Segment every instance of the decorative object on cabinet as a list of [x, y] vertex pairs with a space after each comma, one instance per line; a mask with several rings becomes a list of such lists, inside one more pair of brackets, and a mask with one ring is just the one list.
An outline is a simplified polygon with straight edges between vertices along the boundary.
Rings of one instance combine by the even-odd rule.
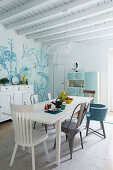
[[7, 78], [3, 78], [1, 79], [0, 80], [0, 84], [6, 85], [9, 84], [10, 80]]
[[19, 83], [19, 79], [17, 77], [13, 77], [12, 80], [12, 84], [14, 85], [18, 85]]
[[75, 62], [73, 67], [72, 70], [75, 70], [73, 71], [78, 72], [78, 64], [79, 63]]
[[30, 99], [31, 94], [33, 94], [33, 86], [31, 85], [12, 85], [8, 86], [0, 86], [0, 99], [3, 99], [1, 100], [0, 101], [0, 122], [1, 122], [11, 119], [11, 117], [4, 115], [3, 112], [7, 112], [8, 111], [9, 113], [10, 109], [10, 103], [16, 104], [19, 105], [27, 105], [31, 104]]
[[23, 83], [26, 84], [26, 78], [24, 73], [23, 79]]
[[73, 73], [68, 73], [68, 90], [69, 96], [84, 96], [83, 90], [88, 90], [95, 91], [94, 102], [97, 103], [99, 102], [99, 72], [71, 72]]
[[[93, 97], [94, 98], [95, 94], [95, 91], [87, 90], [83, 90], [84, 96], [85, 97]], [[94, 103], [94, 99], [91, 99], [93, 100], [90, 101], [90, 103]]]
[[78, 63], [76, 63], [76, 66], [75, 71], [78, 72]]

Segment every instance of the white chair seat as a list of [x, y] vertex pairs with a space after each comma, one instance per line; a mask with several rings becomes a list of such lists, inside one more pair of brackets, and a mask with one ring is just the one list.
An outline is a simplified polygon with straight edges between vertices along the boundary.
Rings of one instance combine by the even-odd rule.
[[44, 131], [37, 130], [33, 130], [32, 133], [32, 139], [33, 145], [36, 145], [42, 142], [48, 138], [48, 134]]

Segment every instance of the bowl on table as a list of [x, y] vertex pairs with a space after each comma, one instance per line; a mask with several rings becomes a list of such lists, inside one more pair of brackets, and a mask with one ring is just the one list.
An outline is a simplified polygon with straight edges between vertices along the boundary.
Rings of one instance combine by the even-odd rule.
[[66, 103], [69, 104], [73, 101], [73, 99], [72, 99], [65, 100]]

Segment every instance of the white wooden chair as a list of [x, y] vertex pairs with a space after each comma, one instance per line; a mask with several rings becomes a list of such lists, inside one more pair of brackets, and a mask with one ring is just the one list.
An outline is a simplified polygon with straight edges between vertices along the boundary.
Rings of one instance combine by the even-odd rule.
[[[52, 100], [53, 94], [52, 93], [48, 93], [48, 99], [51, 100]], [[47, 133], [48, 126], [47, 124], [45, 128], [46, 130]], [[53, 124], [54, 129], [55, 127], [55, 125]]]
[[48, 99], [51, 100], [53, 96], [53, 94], [52, 93], [48, 93]]
[[43, 97], [39, 94], [32, 94], [30, 97], [31, 104], [35, 104], [39, 103], [39, 99], [40, 99], [42, 103], [43, 101]]
[[43, 142], [43, 143], [45, 150], [47, 158], [47, 161], [51, 161], [50, 160], [47, 147], [46, 140], [48, 137], [47, 133], [44, 132], [46, 131], [39, 131], [41, 130], [35, 131], [37, 130], [32, 129], [32, 119], [33, 105], [26, 105], [28, 106], [22, 105], [15, 105], [11, 104], [11, 110], [13, 121], [14, 130], [15, 134], [15, 145], [11, 160], [10, 165], [11, 166], [12, 166], [15, 156], [18, 145], [23, 146], [21, 147], [26, 147], [31, 148], [32, 160], [32, 170], [35, 170], [35, 159], [34, 146], [38, 144]]
[[[32, 94], [30, 97], [31, 104], [35, 104], [39, 103], [39, 99], [40, 99], [42, 103], [43, 101], [43, 97], [39, 94]], [[34, 130], [36, 126], [36, 120], [34, 123]], [[46, 128], [46, 127], [45, 126], [45, 128]]]

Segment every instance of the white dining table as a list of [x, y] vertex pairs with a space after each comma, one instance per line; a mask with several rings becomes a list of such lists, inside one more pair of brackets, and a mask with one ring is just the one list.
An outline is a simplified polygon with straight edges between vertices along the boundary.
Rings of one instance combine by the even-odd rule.
[[[55, 124], [56, 132], [56, 161], [57, 165], [60, 165], [60, 156], [61, 140], [61, 124], [63, 121], [71, 116], [75, 107], [79, 104], [82, 103], [89, 102], [94, 98], [90, 97], [84, 97], [74, 96], [70, 96], [72, 99], [73, 97], [73, 99], [72, 103], [68, 104], [66, 104], [65, 110], [61, 110], [63, 111], [57, 114], [51, 114], [44, 111], [44, 108], [45, 104], [50, 104], [51, 102], [52, 101], [56, 99], [46, 101], [36, 104], [34, 104], [34, 112], [32, 114], [32, 120], [37, 122], [46, 124], [50, 125]], [[5, 115], [7, 115], [11, 116], [11, 112], [9, 110], [8, 112], [4, 112]]]

